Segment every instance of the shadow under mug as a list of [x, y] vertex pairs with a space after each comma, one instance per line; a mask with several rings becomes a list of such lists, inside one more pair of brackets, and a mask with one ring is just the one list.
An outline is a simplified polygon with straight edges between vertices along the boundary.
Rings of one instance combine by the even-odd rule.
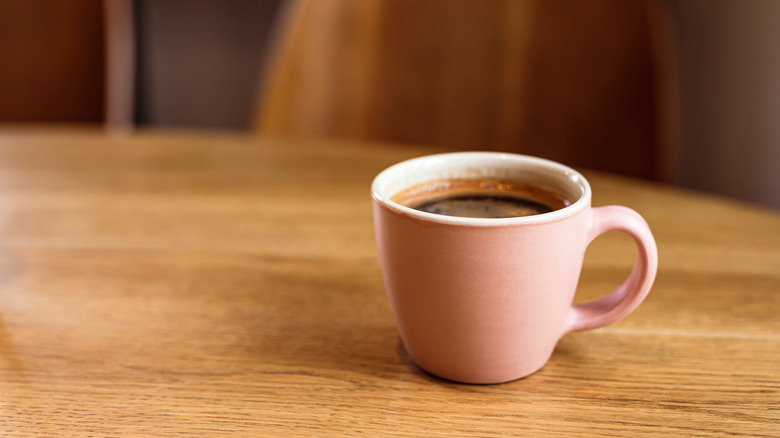
[[[462, 152], [427, 156], [404, 161], [382, 171], [372, 182], [374, 224], [384, 283], [403, 343], [414, 362], [428, 372], [449, 380], [470, 383], [500, 383], [524, 377], [540, 369], [549, 359], [558, 340], [567, 333], [601, 327], [625, 317], [643, 301], [652, 286], [657, 269], [657, 251], [654, 239], [644, 219], [634, 211], [621, 206], [591, 207], [591, 187], [581, 174], [559, 163], [528, 156], [491, 152]], [[412, 186], [446, 179], [496, 179], [522, 181], [561, 193], [574, 202], [561, 209], [533, 216], [504, 218], [472, 218], [448, 216], [419, 211], [390, 200], [394, 195]], [[601, 299], [580, 305], [572, 305], [587, 245], [599, 235], [610, 230], [624, 231], [634, 239], [638, 249], [633, 271], [622, 285]]]

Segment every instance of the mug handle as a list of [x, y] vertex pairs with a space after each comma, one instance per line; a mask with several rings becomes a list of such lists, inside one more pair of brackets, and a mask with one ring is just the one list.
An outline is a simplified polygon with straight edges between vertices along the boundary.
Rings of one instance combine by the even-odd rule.
[[616, 289], [609, 294], [597, 300], [571, 307], [565, 327], [564, 334], [572, 332], [593, 329], [611, 324], [623, 318], [637, 308], [646, 297], [655, 279], [658, 263], [658, 255], [655, 241], [645, 220], [636, 211], [620, 206], [593, 207], [588, 245], [601, 234], [613, 230], [625, 232], [633, 238], [637, 246], [638, 251], [632, 271], [627, 279]]

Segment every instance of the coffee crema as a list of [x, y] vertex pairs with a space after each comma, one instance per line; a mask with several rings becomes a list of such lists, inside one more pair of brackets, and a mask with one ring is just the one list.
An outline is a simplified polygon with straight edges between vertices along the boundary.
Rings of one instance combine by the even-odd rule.
[[561, 194], [533, 184], [509, 180], [495, 179], [448, 179], [423, 183], [408, 188], [392, 196], [391, 200], [400, 204], [420, 211], [451, 216], [478, 218], [501, 218], [530, 216], [554, 211], [570, 205], [571, 201]]

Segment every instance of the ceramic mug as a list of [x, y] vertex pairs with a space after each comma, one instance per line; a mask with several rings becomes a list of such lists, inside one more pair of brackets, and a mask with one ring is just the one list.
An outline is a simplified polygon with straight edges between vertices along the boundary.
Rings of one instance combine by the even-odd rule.
[[[471, 383], [500, 383], [524, 377], [538, 370], [548, 361], [558, 340], [567, 333], [601, 327], [625, 317], [643, 301], [652, 286], [657, 268], [657, 249], [649, 227], [642, 217], [632, 210], [621, 206], [591, 207], [591, 187], [580, 173], [559, 163], [528, 156], [490, 152], [465, 152], [426, 156], [399, 163], [384, 170], [372, 182], [372, 192], [375, 231], [384, 283], [404, 346], [415, 363], [427, 372], [449, 380]], [[419, 211], [390, 200], [394, 195], [412, 186], [433, 181], [456, 178], [517, 180], [554, 190], [572, 201], [570, 205], [555, 211], [531, 216], [506, 218], [472, 218], [448, 216]], [[587, 245], [597, 236], [612, 229], [624, 232], [633, 237], [638, 249], [633, 270], [623, 284], [601, 299], [580, 305], [572, 305]]]

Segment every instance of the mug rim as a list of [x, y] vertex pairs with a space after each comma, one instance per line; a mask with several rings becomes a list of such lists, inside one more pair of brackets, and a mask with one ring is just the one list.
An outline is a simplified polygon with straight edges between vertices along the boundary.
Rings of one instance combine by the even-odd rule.
[[[452, 152], [420, 156], [399, 162], [388, 167], [379, 173], [372, 182], [371, 189], [374, 201], [396, 213], [423, 221], [455, 225], [489, 226], [527, 225], [553, 222], [567, 218], [588, 207], [591, 199], [591, 188], [586, 178], [579, 172], [566, 165], [548, 159], [527, 155], [502, 152], [480, 151]], [[385, 187], [405, 169], [416, 166], [421, 168], [427, 163], [442, 163], [443, 160], [478, 161], [490, 160], [495, 163], [504, 164], [521, 163], [549, 171], [551, 178], [578, 186], [581, 192], [576, 201], [558, 210], [529, 216], [500, 218], [479, 218], [452, 216], [420, 211], [393, 201], [391, 197], [402, 190], [412, 186], [411, 184], [393, 193], [386, 193]], [[437, 180], [433, 177], [430, 181]]]

